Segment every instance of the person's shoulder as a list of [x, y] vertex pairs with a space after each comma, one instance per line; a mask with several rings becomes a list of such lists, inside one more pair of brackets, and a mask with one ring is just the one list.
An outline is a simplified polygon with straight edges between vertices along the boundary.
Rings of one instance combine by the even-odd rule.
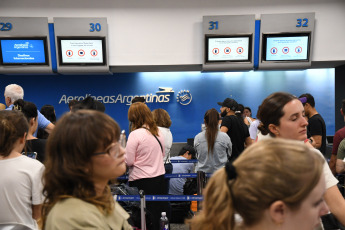
[[35, 139], [27, 140], [28, 143], [32, 142], [30, 143], [34, 144], [46, 144], [47, 140], [48, 139], [40, 139], [39, 138]]
[[51, 210], [48, 215], [46, 224], [51, 227], [55, 229], [67, 229], [65, 228], [74, 229], [81, 229], [81, 227], [89, 229], [95, 229], [105, 224], [99, 222], [104, 219], [102, 214], [95, 205], [89, 203], [79, 199], [75, 198], [66, 198], [68, 199], [61, 200], [55, 204]]
[[219, 137], [225, 139], [223, 138], [228, 139], [230, 140], [230, 138], [228, 134], [220, 131], [218, 131], [218, 133]]
[[60, 201], [55, 204], [51, 211], [56, 215], [68, 216], [72, 214], [75, 215], [78, 213], [83, 216], [86, 212], [87, 213], [93, 212], [94, 214], [101, 215], [101, 213], [97, 208], [96, 206], [92, 204], [77, 198], [67, 198], [65, 199]]
[[173, 156], [175, 157], [171, 157], [170, 160], [179, 160], [183, 158], [186, 159], [184, 157], [180, 156]]
[[143, 128], [138, 128], [140, 129], [136, 129], [130, 132], [129, 136], [140, 136], [146, 133], [146, 132], [150, 132], [149, 131]]
[[345, 138], [340, 142], [339, 147], [340, 148], [345, 149]]
[[345, 126], [342, 128], [341, 128], [335, 132], [334, 137], [335, 138], [344, 136], [345, 132]]
[[229, 121], [231, 120], [233, 116], [229, 115], [222, 117], [222, 122], [226, 121], [224, 122]]
[[157, 126], [159, 130], [163, 131], [164, 132], [169, 132], [170, 130], [170, 128], [163, 127], [159, 126]]
[[314, 153], [319, 155], [323, 157], [324, 157], [322, 153], [320, 152], [321, 151], [315, 148], [311, 148], [312, 152], [314, 152]]
[[314, 121], [323, 120], [322, 116], [320, 116], [322, 115], [318, 113], [308, 119], [308, 121], [312, 121], [313, 122]]
[[37, 168], [41, 168], [45, 166], [39, 161], [35, 159], [33, 159], [24, 155], [17, 158], [17, 160], [21, 162], [30, 167], [34, 167], [33, 169]]
[[195, 139], [199, 139], [205, 136], [205, 131], [203, 131], [199, 133], [195, 136]]

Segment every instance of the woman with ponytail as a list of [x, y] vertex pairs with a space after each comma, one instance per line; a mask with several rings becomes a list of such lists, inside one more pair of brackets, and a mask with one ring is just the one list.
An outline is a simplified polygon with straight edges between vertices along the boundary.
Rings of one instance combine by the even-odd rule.
[[[192, 230], [228, 230], [239, 229], [254, 230], [258, 229], [273, 230], [279, 229], [296, 230], [311, 230], [320, 224], [320, 217], [329, 211], [323, 199], [323, 195], [325, 191], [325, 181], [323, 173], [323, 165], [324, 159], [302, 143], [294, 141], [279, 139], [269, 139], [257, 143], [247, 148], [232, 164], [228, 163], [225, 168], [220, 169], [213, 175], [204, 191], [204, 199], [201, 212], [188, 222]], [[235, 214], [239, 214], [243, 220], [235, 222]]]
[[205, 113], [204, 117], [204, 121], [206, 130], [196, 135], [194, 139], [194, 147], [197, 153], [198, 162], [196, 167], [196, 171], [202, 171], [206, 173], [212, 173], [218, 169], [224, 166], [230, 157], [232, 152], [232, 145], [231, 141], [229, 137], [226, 133], [220, 132], [218, 123], [219, 119], [219, 114], [216, 109], [212, 108]]

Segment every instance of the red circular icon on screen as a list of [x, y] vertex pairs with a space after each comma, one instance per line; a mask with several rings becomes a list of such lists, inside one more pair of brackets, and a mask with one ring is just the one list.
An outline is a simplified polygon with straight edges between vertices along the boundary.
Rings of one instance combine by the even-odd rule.
[[270, 54], [277, 54], [277, 50], [278, 51], [276, 47], [272, 47], [274, 48], [271, 48], [270, 52], [272, 53]]
[[283, 53], [285, 54], [289, 53], [289, 48], [288, 47], [284, 47], [282, 50]]
[[219, 49], [218, 48], [214, 48], [212, 51], [213, 54], [218, 55], [219, 53]]
[[97, 50], [93, 49], [92, 51], [91, 49], [91, 55], [95, 57], [95, 55], [96, 57], [98, 53]]
[[66, 53], [67, 56], [69, 57], [73, 56], [73, 51], [71, 50], [67, 50]]
[[236, 51], [238, 54], [242, 54], [244, 50], [243, 47], [238, 47]]
[[299, 54], [300, 53], [302, 52], [302, 47], [299, 46], [295, 48], [295, 52]]
[[78, 55], [82, 57], [83, 56], [85, 55], [85, 51], [81, 49], [78, 51]]
[[230, 54], [231, 50], [229, 47], [226, 47], [224, 50], [225, 55], [226, 54]]

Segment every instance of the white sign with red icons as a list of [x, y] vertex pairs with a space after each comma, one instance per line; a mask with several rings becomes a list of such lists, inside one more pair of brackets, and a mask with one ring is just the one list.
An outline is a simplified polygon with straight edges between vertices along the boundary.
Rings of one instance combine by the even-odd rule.
[[276, 36], [278, 37], [267, 37], [266, 54], [266, 61], [281, 61], [304, 60], [308, 60], [308, 44], [309, 36], [300, 36], [282, 37]]
[[[207, 38], [208, 46], [208, 52], [207, 61], [243, 61], [248, 60], [249, 54], [248, 49], [249, 51], [249, 41], [250, 41], [249, 37], [233, 37], [229, 36], [231, 37], [211, 37]], [[231, 52], [233, 51], [231, 50], [235, 51], [237, 52]], [[217, 50], [217, 52], [214, 51]]]
[[[103, 63], [103, 55], [102, 40], [71, 40], [65, 39], [67, 40], [61, 40], [62, 59], [63, 63]], [[74, 53], [79, 55], [73, 55]]]

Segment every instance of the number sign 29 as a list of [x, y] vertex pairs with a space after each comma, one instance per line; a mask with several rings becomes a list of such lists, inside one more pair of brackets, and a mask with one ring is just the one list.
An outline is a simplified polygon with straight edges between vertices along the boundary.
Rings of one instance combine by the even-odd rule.
[[0, 31], [10, 31], [12, 28], [12, 24], [8, 22], [6, 23], [0, 22]]

